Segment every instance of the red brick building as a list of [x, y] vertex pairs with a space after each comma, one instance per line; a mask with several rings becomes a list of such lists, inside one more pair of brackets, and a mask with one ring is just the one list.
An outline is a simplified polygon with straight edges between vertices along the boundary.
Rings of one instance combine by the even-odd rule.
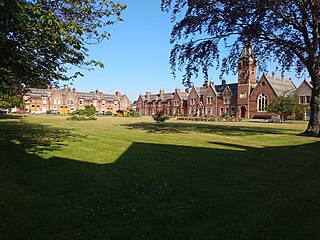
[[145, 95], [140, 95], [137, 101], [137, 110], [140, 114], [149, 115], [153, 115], [159, 110], [163, 109], [167, 115], [173, 115], [186, 114], [190, 116], [216, 116], [227, 115], [245, 118], [261, 118], [276, 115], [267, 112], [267, 105], [282, 94], [292, 94], [297, 88], [290, 79], [287, 79], [282, 76], [277, 78], [273, 72], [272, 76], [262, 75], [258, 82], [256, 81], [257, 77], [256, 73], [257, 63], [251, 46], [243, 49], [238, 62], [238, 82], [229, 84], [224, 79], [220, 85], [216, 85], [212, 82], [205, 81], [202, 87], [193, 86], [190, 91], [181, 92], [177, 87], [174, 93], [164, 94], [164, 90], [160, 90], [159, 94], [152, 94], [148, 90]]
[[38, 111], [45, 113], [47, 110], [56, 111], [61, 114], [65, 114], [70, 113], [78, 109], [83, 109], [87, 106], [94, 106], [99, 113], [106, 113], [115, 114], [119, 110], [129, 110], [131, 107], [131, 102], [125, 94], [124, 95], [117, 91], [115, 94], [106, 94], [98, 90], [90, 92], [76, 92], [75, 88], [71, 89], [66, 86], [62, 89], [57, 89], [53, 87], [49, 87], [46, 89], [42, 89], [30, 88], [26, 95], [24, 96], [26, 112], [31, 113]]

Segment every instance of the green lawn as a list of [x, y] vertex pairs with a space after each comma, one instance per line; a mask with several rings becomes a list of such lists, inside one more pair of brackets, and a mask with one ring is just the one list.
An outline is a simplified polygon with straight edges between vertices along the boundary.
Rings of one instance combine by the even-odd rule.
[[60, 239], [157, 239], [161, 240], [172, 239], [250, 239], [254, 240], [281, 239], [320, 239], [320, 139], [297, 136], [307, 127], [305, 122], [278, 124], [251, 122], [191, 122], [172, 120], [158, 126], [149, 118], [127, 118], [99, 117], [97, 121], [70, 122], [63, 116], [31, 116], [24, 119], [14, 116], [0, 119], [0, 239]]

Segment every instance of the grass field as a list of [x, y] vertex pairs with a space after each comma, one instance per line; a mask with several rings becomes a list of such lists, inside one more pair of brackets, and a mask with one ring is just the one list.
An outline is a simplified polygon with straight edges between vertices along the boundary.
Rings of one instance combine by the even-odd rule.
[[278, 124], [251, 122], [228, 123], [224, 122], [187, 122], [174, 120], [158, 125], [149, 118], [127, 118], [99, 117], [97, 121], [70, 122], [65, 120], [66, 116], [31, 116], [24, 119], [14, 116], [0, 119], [0, 240], [15, 239], [159, 239], [250, 239], [254, 240], [281, 239], [320, 239], [320, 139], [297, 136], [307, 127], [305, 122]]

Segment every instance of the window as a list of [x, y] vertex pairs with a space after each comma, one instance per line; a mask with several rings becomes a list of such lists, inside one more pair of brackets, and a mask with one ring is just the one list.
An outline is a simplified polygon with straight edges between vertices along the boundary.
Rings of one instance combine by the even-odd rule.
[[44, 105], [45, 103], [46, 105], [46, 98], [44, 98], [42, 100]]
[[205, 115], [208, 115], [208, 110], [209, 109], [205, 108]]
[[223, 108], [220, 108], [220, 115], [223, 115], [224, 113]]
[[174, 100], [174, 106], [177, 106], [175, 107], [179, 106], [179, 102], [176, 100]]
[[231, 96], [229, 95], [225, 95], [223, 96], [224, 102], [224, 104], [230, 104], [231, 100]]
[[210, 114], [213, 115], [214, 113], [214, 109], [210, 109]]
[[142, 105], [140, 101], [138, 104], [139, 109], [140, 108], [141, 108]]
[[246, 93], [240, 93], [240, 98], [246, 98]]
[[196, 98], [190, 98], [190, 105], [196, 105]]
[[97, 101], [95, 99], [93, 102], [93, 106], [96, 107], [97, 105]]
[[263, 94], [260, 94], [257, 100], [257, 108], [258, 112], [266, 112], [267, 104], [268, 106], [268, 98], [266, 94], [262, 93]]
[[299, 103], [301, 104], [305, 103], [305, 100], [304, 102], [305, 98], [304, 96], [299, 96]]
[[207, 97], [207, 104], [213, 104], [213, 97]]
[[79, 103], [79, 105], [83, 105], [83, 100], [80, 100]]
[[68, 105], [73, 105], [74, 104], [73, 100], [69, 100], [67, 101]]
[[102, 105], [105, 106], [105, 101], [102, 101]]
[[306, 96], [306, 103], [310, 103], [310, 96]]
[[231, 115], [235, 115], [235, 107], [232, 107], [231, 110]]

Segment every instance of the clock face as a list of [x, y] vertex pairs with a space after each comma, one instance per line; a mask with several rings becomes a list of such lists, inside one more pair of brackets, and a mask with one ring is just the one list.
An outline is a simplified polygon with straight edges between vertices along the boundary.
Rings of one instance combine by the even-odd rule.
[[248, 75], [248, 74], [247, 70], [243, 69], [241, 69], [239, 73], [239, 75], [242, 81], [245, 82], [246, 82]]

